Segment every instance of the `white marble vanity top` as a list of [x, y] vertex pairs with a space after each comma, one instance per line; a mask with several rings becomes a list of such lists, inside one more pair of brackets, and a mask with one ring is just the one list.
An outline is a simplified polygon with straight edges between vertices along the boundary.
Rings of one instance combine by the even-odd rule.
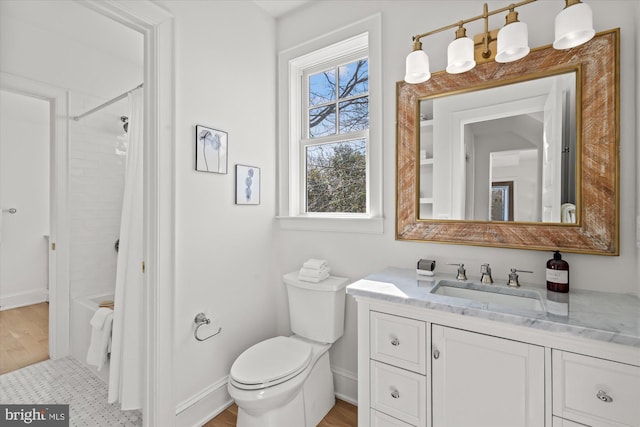
[[[555, 315], [548, 312], [540, 313], [507, 307], [496, 309], [488, 309], [474, 301], [429, 293], [440, 280], [456, 280], [453, 275], [437, 274], [432, 277], [418, 275], [415, 270], [410, 269], [389, 267], [378, 273], [370, 275], [347, 286], [347, 293], [357, 297], [363, 297], [383, 301], [477, 317], [555, 332], [562, 332], [586, 338], [636, 347], [640, 347], [640, 298], [629, 295], [573, 289], [568, 295], [568, 315]], [[558, 296], [566, 298], [567, 294], [549, 293], [548, 299], [546, 287], [523, 284], [520, 289], [534, 290], [539, 293], [546, 309], [554, 305], [553, 299]], [[506, 284], [495, 283], [487, 286], [506, 287]], [[477, 279], [468, 280], [477, 283]]]

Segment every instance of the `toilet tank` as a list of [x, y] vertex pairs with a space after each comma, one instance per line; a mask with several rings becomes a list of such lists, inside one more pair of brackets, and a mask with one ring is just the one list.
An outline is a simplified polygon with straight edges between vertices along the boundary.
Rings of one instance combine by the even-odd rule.
[[298, 271], [283, 275], [283, 280], [287, 288], [291, 328], [292, 332], [299, 336], [318, 342], [333, 343], [343, 335], [346, 292], [345, 291], [348, 279], [331, 276], [322, 282], [316, 283], [302, 281], [298, 279]]

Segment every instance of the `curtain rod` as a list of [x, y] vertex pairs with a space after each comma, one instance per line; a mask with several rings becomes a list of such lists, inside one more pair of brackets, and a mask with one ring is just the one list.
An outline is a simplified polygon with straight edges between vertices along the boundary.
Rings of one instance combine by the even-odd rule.
[[141, 84], [130, 90], [104, 103], [82, 114], [75, 116], [71, 117], [74, 121], [78, 121], [84, 117], [102, 109], [124, 98], [131, 92], [135, 90], [143, 87], [143, 82]]

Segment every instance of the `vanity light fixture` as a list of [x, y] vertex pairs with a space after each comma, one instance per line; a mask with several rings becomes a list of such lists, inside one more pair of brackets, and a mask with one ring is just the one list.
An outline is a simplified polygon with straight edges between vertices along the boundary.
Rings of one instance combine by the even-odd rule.
[[420, 83], [429, 80], [431, 76], [428, 56], [422, 49], [422, 43], [416, 39], [413, 44], [413, 51], [406, 57], [406, 70], [405, 81], [411, 84]]
[[566, 7], [555, 17], [555, 40], [552, 47], [559, 50], [568, 49], [583, 44], [593, 38], [595, 34], [593, 26], [593, 15], [590, 6], [578, 0], [566, 0]]
[[451, 74], [456, 74], [465, 72], [475, 67], [476, 63], [474, 56], [474, 44], [473, 40], [466, 36], [466, 30], [460, 22], [459, 27], [456, 33], [456, 39], [448, 45], [448, 64], [446, 68], [446, 71]]
[[[446, 71], [451, 74], [463, 73], [474, 68], [477, 63], [487, 62], [494, 59], [498, 62], [505, 63], [515, 61], [524, 57], [529, 53], [527, 24], [518, 20], [518, 14], [514, 9], [538, 0], [525, 0], [489, 12], [486, 2], [483, 6], [483, 14], [448, 25], [429, 32], [413, 36], [413, 51], [406, 57], [406, 67], [405, 82], [412, 84], [422, 83], [430, 79], [431, 75], [429, 68], [429, 57], [422, 49], [421, 39], [428, 36], [457, 27], [455, 40], [449, 44], [447, 51], [448, 57]], [[557, 16], [555, 20], [555, 40], [552, 46], [556, 49], [567, 49], [578, 46], [587, 42], [595, 35], [592, 13], [590, 7], [579, 0], [565, 0], [566, 7]], [[464, 25], [480, 19], [484, 19], [484, 32], [479, 35], [481, 42], [476, 44], [466, 36]], [[490, 32], [488, 28], [488, 17], [500, 13], [507, 11], [505, 26], [497, 33], [497, 50], [494, 46], [496, 41], [495, 30]]]
[[518, 13], [511, 7], [506, 17], [506, 25], [498, 32], [497, 45], [497, 53], [495, 58], [496, 62], [504, 63], [511, 62], [525, 57], [530, 51], [528, 44], [528, 29], [526, 23], [518, 21]]

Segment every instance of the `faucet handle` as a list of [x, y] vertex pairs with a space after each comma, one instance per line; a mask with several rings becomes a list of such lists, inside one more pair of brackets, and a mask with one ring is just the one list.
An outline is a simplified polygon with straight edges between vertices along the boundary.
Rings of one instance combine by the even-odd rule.
[[489, 264], [487, 263], [481, 265], [481, 283], [489, 284], [493, 284], [493, 280], [491, 274], [491, 269]]
[[515, 287], [519, 287], [520, 285], [518, 279], [518, 274], [516, 273], [522, 272], [529, 273], [533, 273], [533, 271], [521, 270], [519, 270], [515, 268], [511, 268], [510, 271], [509, 278], [507, 284], [507, 286]]
[[463, 263], [451, 263], [447, 265], [451, 265], [458, 266], [457, 276], [456, 279], [459, 280], [467, 280], [466, 273], [466, 271]]

